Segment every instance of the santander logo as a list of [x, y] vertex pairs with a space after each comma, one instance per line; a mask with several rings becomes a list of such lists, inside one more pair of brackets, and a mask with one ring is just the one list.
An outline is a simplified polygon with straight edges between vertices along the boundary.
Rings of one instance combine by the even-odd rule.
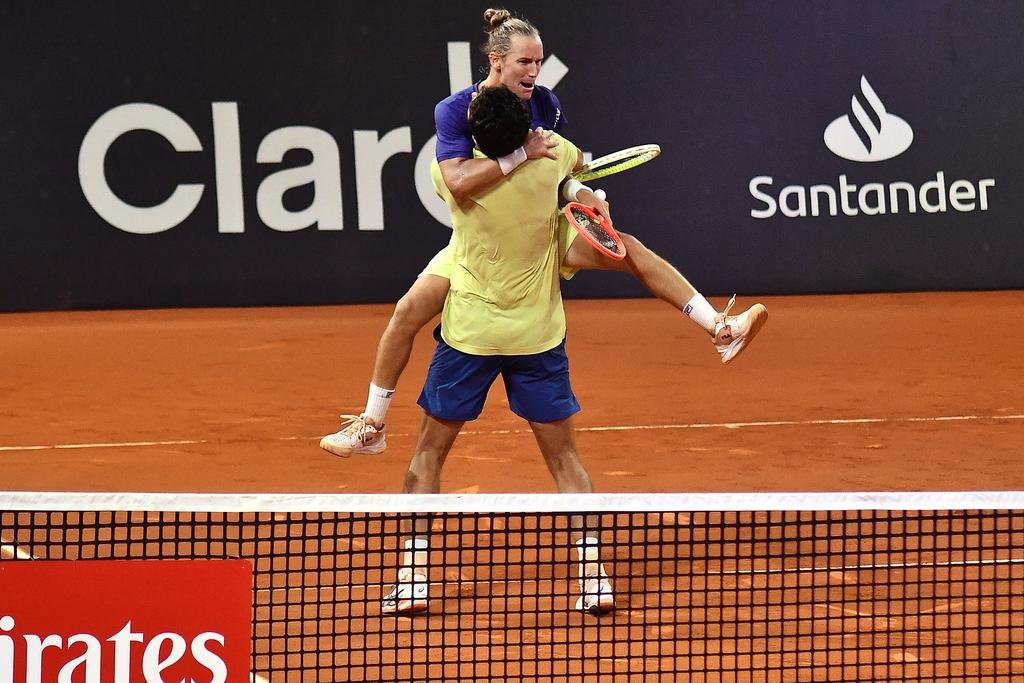
[[[755, 203], [749, 214], [754, 219], [767, 219], [779, 216], [799, 219], [826, 216], [868, 217], [907, 213], [941, 214], [951, 212], [966, 213], [989, 210], [991, 192], [997, 183], [994, 177], [984, 177], [975, 179], [948, 177], [946, 171], [919, 168], [909, 177], [859, 180], [859, 184], [852, 182], [846, 173], [841, 173], [833, 181], [819, 177], [808, 183], [793, 182], [777, 183], [775, 175], [759, 174], [750, 179], [748, 189]], [[862, 75], [859, 92], [851, 98], [850, 112], [833, 120], [824, 130], [824, 140], [828, 149], [843, 159], [859, 162], [875, 162], [893, 158], [907, 150], [914, 140], [914, 132], [905, 120], [889, 112], [866, 78]]]
[[827, 147], [838, 156], [851, 161], [866, 162], [882, 161], [895, 157], [908, 149], [914, 138], [913, 130], [905, 120], [889, 112], [863, 74], [860, 81], [860, 92], [851, 98], [851, 111], [829, 123], [824, 132], [824, 140]]

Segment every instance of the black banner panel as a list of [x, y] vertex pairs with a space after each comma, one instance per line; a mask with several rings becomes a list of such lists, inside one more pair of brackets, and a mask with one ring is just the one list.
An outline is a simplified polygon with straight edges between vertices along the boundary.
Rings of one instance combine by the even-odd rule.
[[[447, 213], [429, 183], [436, 101], [484, 76], [482, 4], [464, 2], [268, 2], [110, 3], [5, 3], [0, 6], [0, 52], [5, 73], [0, 111], [0, 153], [3, 163], [0, 269], [0, 311], [394, 302], [450, 236]], [[1024, 193], [1021, 189], [1024, 122], [1023, 6], [1018, 2], [849, 2], [587, 3], [585, 11], [556, 3], [526, 1], [512, 8], [540, 28], [545, 55], [540, 81], [558, 94], [567, 122], [564, 134], [594, 157], [642, 143], [659, 143], [663, 154], [645, 165], [591, 184], [607, 190], [617, 228], [639, 237], [708, 294], [770, 294], [1024, 288]], [[587, 272], [564, 285], [568, 297], [643, 296], [642, 286], [627, 275]]]

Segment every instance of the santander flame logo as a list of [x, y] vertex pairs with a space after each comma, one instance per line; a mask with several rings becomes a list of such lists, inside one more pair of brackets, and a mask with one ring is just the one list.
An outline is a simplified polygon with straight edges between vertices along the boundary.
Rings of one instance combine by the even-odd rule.
[[887, 112], [883, 103], [865, 77], [861, 76], [860, 92], [851, 98], [851, 111], [831, 122], [824, 131], [824, 140], [827, 147], [838, 156], [851, 161], [866, 162], [880, 161], [892, 158], [908, 149], [913, 140], [913, 131], [907, 121]]

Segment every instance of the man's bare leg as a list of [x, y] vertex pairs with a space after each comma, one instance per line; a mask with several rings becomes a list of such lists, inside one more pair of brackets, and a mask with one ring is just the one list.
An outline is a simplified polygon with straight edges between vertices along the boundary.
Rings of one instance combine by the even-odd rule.
[[[418, 514], [412, 518], [403, 520], [402, 532], [407, 538], [403, 545], [402, 558], [395, 587], [382, 599], [382, 614], [405, 614], [427, 610], [429, 580], [428, 576], [429, 538], [431, 519], [430, 514]], [[440, 491], [440, 477], [444, 462], [464, 422], [441, 421], [424, 412], [415, 449], [406, 474], [403, 489], [406, 493], [436, 493]]]
[[579, 458], [573, 427], [573, 421], [570, 417], [559, 421], [542, 423], [534, 422], [529, 423], [547, 466], [560, 493], [589, 493], [594, 491], [590, 477]]
[[416, 335], [427, 324], [441, 313], [451, 282], [446, 278], [435, 275], [425, 274], [419, 277], [408, 291], [397, 303], [392, 316], [379, 341], [371, 380], [375, 385], [393, 391], [409, 360]]
[[403, 491], [407, 493], [438, 493], [440, 489], [440, 475], [447, 457], [464, 422], [442, 420], [423, 412], [416, 445], [405, 476]]
[[631, 273], [654, 295], [680, 311], [684, 310], [686, 303], [698, 293], [689, 281], [673, 266], [644, 245], [641, 241], [629, 234], [619, 232], [626, 250], [626, 257], [621, 260], [610, 259], [596, 249], [584, 239], [575, 239], [570, 246], [563, 261], [563, 265], [575, 269], [590, 269], [618, 271]]
[[758, 302], [739, 315], [729, 315], [729, 311], [735, 300], [735, 296], [720, 314], [678, 270], [630, 234], [619, 232], [627, 252], [623, 260], [611, 260], [583, 239], [574, 239], [563, 260], [563, 266], [578, 269], [612, 270], [631, 273], [654, 295], [679, 310], [710, 334], [723, 363], [728, 363], [739, 355], [752, 341], [768, 318], [766, 307]]
[[[597, 615], [614, 609], [614, 598], [611, 586], [600, 559], [599, 532], [600, 521], [597, 515], [575, 516], [571, 518], [571, 534], [578, 553], [578, 572], [581, 595], [574, 608]], [[530, 423], [539, 447], [560, 492], [567, 493], [593, 493], [592, 482], [579, 457], [576, 445], [572, 417], [549, 423]]]
[[387, 448], [384, 430], [384, 418], [400, 376], [408, 363], [416, 336], [421, 329], [441, 313], [450, 285], [448, 278], [425, 273], [419, 277], [397, 304], [378, 345], [365, 411], [359, 416], [343, 416], [342, 430], [321, 438], [320, 447], [332, 453], [345, 457], [355, 454], [379, 454]]

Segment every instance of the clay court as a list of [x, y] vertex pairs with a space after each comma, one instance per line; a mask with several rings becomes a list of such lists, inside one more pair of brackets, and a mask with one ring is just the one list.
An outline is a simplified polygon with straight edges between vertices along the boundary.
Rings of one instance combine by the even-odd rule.
[[[760, 338], [733, 364], [723, 367], [705, 337], [678, 313], [654, 300], [567, 301], [572, 382], [584, 410], [576, 418], [581, 452], [599, 491], [956, 490], [1023, 489], [1024, 378], [1024, 292], [994, 292], [764, 298], [771, 317]], [[337, 428], [336, 414], [362, 411], [376, 342], [392, 310], [391, 306], [219, 309], [11, 314], [0, 315], [0, 362], [3, 366], [0, 447], [6, 490], [398, 492], [420, 417], [416, 399], [434, 343], [423, 330], [389, 413], [389, 449], [379, 457], [339, 459], [317, 449], [318, 437]], [[498, 382], [482, 417], [461, 435], [447, 464], [442, 488], [448, 492], [554, 491], [526, 424], [509, 412]]]
[[[767, 297], [771, 319], [749, 351], [726, 368], [694, 325], [654, 300], [572, 301], [566, 303], [573, 385], [584, 409], [577, 418], [580, 449], [599, 492], [894, 491], [1024, 490], [1024, 393], [1024, 325], [1022, 292]], [[318, 437], [337, 428], [335, 414], [362, 410], [376, 340], [387, 322], [390, 305], [275, 309], [204, 309], [0, 315], [0, 362], [3, 366], [0, 441], [4, 490], [398, 493], [418, 422], [416, 398], [433, 343], [423, 331], [388, 417], [389, 449], [380, 456], [337, 458], [317, 448]], [[613, 616], [592, 624], [579, 614], [513, 614], [525, 598], [507, 587], [467, 590], [457, 572], [431, 591], [446, 604], [422, 619], [381, 621], [371, 611], [388, 571], [361, 574], [365, 614], [352, 613], [338, 642], [355, 646], [348, 628], [404, 646], [419, 642], [430, 661], [493, 660], [499, 647], [507, 681], [589, 673], [577, 656], [600, 659], [606, 642], [616, 642], [593, 681], [621, 672], [625, 680], [648, 680], [636, 659], [683, 658], [683, 644], [718, 637], [680, 624], [677, 610], [644, 603], [661, 576], [642, 576], [657, 559], [617, 550], [613, 564], [619, 576], [633, 574]], [[445, 492], [554, 492], [527, 426], [509, 413], [499, 382], [480, 421], [469, 425], [454, 447], [442, 482]], [[911, 680], [961, 673], [959, 680], [1006, 680], [1024, 674], [1020, 604], [991, 604], [1008, 622], [997, 624], [1015, 645], [987, 653], [1002, 663], [966, 672], [890, 660], [884, 670]], [[871, 680], [879, 663], [834, 663], [834, 678], [810, 678], [830, 662], [774, 660], [763, 678], [717, 652], [715, 664], [738, 673], [706, 680]], [[530, 569], [524, 577], [564, 602], [569, 561], [562, 550], [547, 558], [562, 569]], [[924, 615], [908, 611], [901, 620], [886, 619], [884, 652], [932, 652], [933, 643], [890, 643], [890, 633], [913, 631]], [[528, 673], [518, 664], [540, 648], [551, 663], [547, 674]], [[395, 680], [395, 670], [375, 666], [339, 680]], [[452, 680], [502, 680], [476, 664], [453, 673]], [[497, 599], [509, 601], [512, 622], [486, 617]], [[944, 596], [913, 596], [917, 606], [941, 604]], [[727, 583], [752, 579], [719, 576], [719, 590], [736, 589]], [[544, 633], [564, 633], [565, 642], [544, 643]], [[830, 596], [827, 592], [811, 599], [827, 612]], [[718, 634], [733, 643], [744, 640], [742, 631]], [[796, 622], [814, 614], [768, 615]], [[539, 642], [514, 641], [537, 629]], [[712, 541], [688, 536], [691, 547]], [[739, 612], [736, 621], [765, 615]], [[627, 633], [642, 644], [626, 644]]]

